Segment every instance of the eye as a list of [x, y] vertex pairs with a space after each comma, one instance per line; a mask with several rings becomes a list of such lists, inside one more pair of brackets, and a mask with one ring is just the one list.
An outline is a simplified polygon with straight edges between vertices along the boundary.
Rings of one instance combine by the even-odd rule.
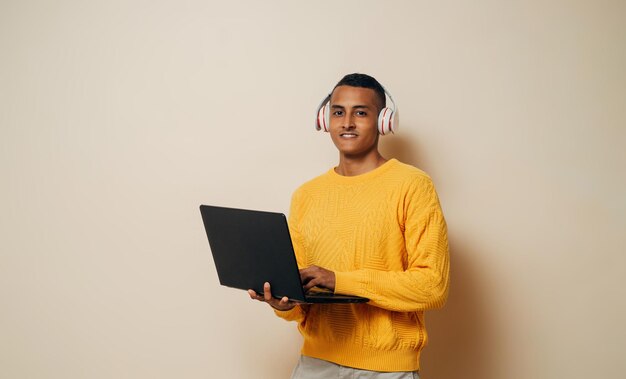
[[356, 114], [358, 116], [363, 117], [367, 116], [367, 113], [364, 111], [357, 111]]
[[332, 113], [333, 116], [339, 117], [343, 116], [343, 111], [341, 110], [337, 110]]

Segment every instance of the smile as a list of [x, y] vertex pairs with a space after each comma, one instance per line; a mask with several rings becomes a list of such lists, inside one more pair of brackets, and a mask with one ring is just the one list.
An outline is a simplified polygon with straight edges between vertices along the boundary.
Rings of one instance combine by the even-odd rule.
[[340, 137], [345, 138], [356, 138], [358, 135], [355, 133], [350, 132], [340, 133]]

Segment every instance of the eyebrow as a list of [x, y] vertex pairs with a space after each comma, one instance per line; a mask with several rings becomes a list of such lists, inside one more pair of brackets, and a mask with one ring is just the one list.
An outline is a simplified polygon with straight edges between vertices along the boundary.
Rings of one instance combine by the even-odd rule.
[[[361, 108], [368, 109], [370, 108], [366, 105], [356, 105], [351, 108]], [[331, 108], [344, 109], [345, 109], [345, 107], [341, 105], [331, 105]]]

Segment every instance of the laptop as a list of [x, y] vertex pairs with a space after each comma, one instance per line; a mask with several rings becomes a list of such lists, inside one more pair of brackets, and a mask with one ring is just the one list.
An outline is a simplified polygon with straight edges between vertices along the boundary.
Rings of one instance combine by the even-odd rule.
[[263, 294], [263, 284], [268, 281], [271, 285], [272, 295], [277, 298], [287, 297], [293, 301], [305, 303], [366, 303], [368, 298], [335, 294], [328, 291], [317, 291], [313, 289], [305, 293], [302, 284], [285, 215], [280, 213], [202, 205], [200, 209], [219, 279], [221, 285], [244, 290], [253, 289], [259, 294]]

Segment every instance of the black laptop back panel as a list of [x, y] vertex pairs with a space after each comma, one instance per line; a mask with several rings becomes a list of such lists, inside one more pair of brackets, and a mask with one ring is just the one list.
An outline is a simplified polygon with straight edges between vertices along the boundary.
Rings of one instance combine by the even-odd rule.
[[317, 295], [305, 295], [302, 286], [285, 215], [280, 213], [267, 212], [202, 205], [200, 209], [221, 285], [245, 290], [251, 289], [263, 294], [263, 282], [271, 283], [273, 295], [278, 298], [285, 296], [293, 300], [305, 302], [367, 302], [365, 298], [324, 293]]

